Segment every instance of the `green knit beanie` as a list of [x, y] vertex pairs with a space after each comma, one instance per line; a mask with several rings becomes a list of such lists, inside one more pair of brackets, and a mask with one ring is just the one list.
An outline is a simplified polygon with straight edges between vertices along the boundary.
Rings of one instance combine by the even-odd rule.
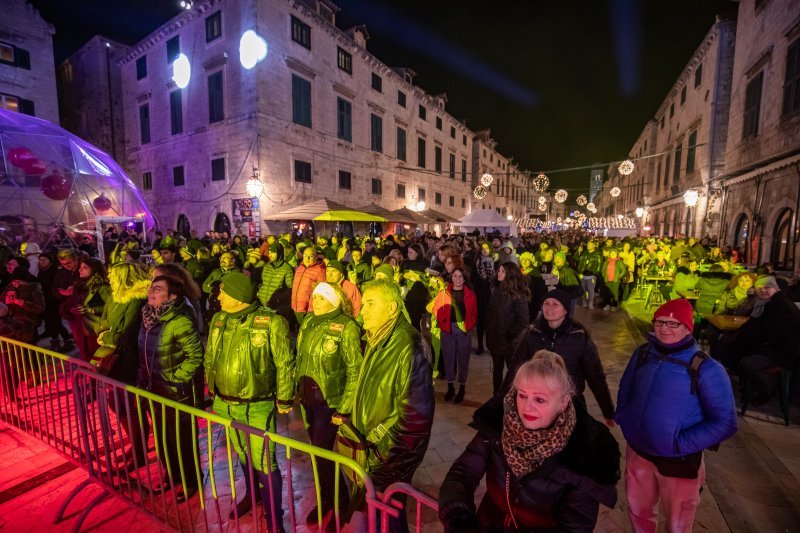
[[238, 301], [246, 303], [252, 303], [255, 296], [255, 290], [249, 276], [237, 271], [226, 274], [221, 280], [221, 291]]

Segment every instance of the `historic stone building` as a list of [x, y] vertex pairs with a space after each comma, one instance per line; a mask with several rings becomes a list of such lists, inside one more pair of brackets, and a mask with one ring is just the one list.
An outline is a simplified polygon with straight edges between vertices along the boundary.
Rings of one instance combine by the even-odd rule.
[[506, 217], [510, 216], [514, 219], [527, 217], [533, 205], [533, 192], [528, 182], [528, 173], [520, 170], [511, 158], [504, 156], [497, 151], [497, 143], [491, 136], [491, 132], [487, 129], [475, 133], [472, 149], [472, 163], [470, 184], [473, 189], [480, 184], [480, 178], [485, 174], [490, 174], [494, 179], [485, 197], [479, 199], [473, 196], [471, 198], [473, 209], [494, 209], [500, 214]]
[[0, 108], [24, 113], [46, 119], [58, 124], [59, 120], [52, 38], [55, 31], [52, 25], [43, 19], [34, 7], [25, 0], [4, 0], [0, 9], [0, 88]]
[[59, 65], [57, 73], [58, 91], [61, 125], [65, 128], [110, 154], [116, 160], [123, 161], [125, 152], [120, 68], [116, 65], [118, 59], [128, 53], [130, 47], [102, 36], [95, 36], [71, 56]]
[[[609, 170], [609, 178], [596, 202], [603, 213], [634, 214], [637, 207], [646, 208], [645, 224], [650, 226], [654, 234], [669, 235], [719, 235], [720, 204], [719, 199], [724, 171], [736, 29], [736, 17], [724, 16], [717, 19], [677, 79], [652, 119], [648, 122], [628, 155], [635, 165], [634, 172], [627, 176], [619, 175], [617, 162]], [[691, 190], [698, 194], [697, 206], [691, 207], [685, 203], [684, 195]], [[614, 185], [621, 189], [621, 195], [613, 199], [608, 193]]]
[[[389, 209], [424, 205], [457, 218], [470, 211], [473, 133], [446, 111], [446, 97], [430, 95], [414, 83], [414, 72], [407, 68], [390, 68], [367, 51], [368, 33], [363, 26], [343, 31], [335, 26], [336, 6], [327, 0], [271, 0], [254, 3], [243, 0], [205, 0], [163, 25], [120, 58], [126, 164], [135, 182], [141, 187], [161, 227], [204, 230], [229, 226], [258, 234], [263, 217], [313, 200], [328, 198], [356, 209], [373, 202]], [[248, 220], [239, 207], [249, 197], [244, 184], [256, 174], [265, 187]], [[257, 50], [265, 46], [264, 56], [242, 57], [239, 52]], [[278, 223], [267, 228], [272, 232], [285, 228]]]
[[725, 159], [725, 179], [723, 191], [722, 242], [739, 249], [748, 263], [771, 261], [779, 269], [794, 270], [797, 263], [798, 227], [797, 220], [800, 197], [800, 0], [741, 0], [739, 10], [730, 112], [728, 141]]

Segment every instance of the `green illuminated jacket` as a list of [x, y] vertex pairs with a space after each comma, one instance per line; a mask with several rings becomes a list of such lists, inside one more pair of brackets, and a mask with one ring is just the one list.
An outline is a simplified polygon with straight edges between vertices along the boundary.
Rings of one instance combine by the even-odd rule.
[[288, 322], [271, 309], [260, 307], [257, 301], [248, 307], [236, 313], [217, 312], [211, 320], [205, 358], [205, 366], [209, 391], [213, 395], [219, 394], [223, 399], [234, 401], [267, 401], [277, 397], [277, 404], [291, 405], [294, 387], [293, 376], [295, 364], [294, 354], [290, 347]]
[[340, 413], [349, 414], [352, 407], [352, 398], [362, 359], [360, 342], [361, 330], [356, 321], [343, 313], [340, 308], [320, 316], [309, 314], [304, 321], [298, 336], [297, 363], [296, 380], [299, 384], [301, 377], [311, 378], [319, 388], [322, 395], [329, 407], [336, 409]]
[[366, 467], [377, 489], [382, 490], [392, 483], [398, 481], [410, 482], [427, 449], [434, 415], [435, 403], [429, 350], [418, 333], [401, 314], [390, 334], [374, 348], [367, 348], [360, 370], [353, 401], [352, 424], [371, 443], [375, 445], [376, 452], [370, 452]]

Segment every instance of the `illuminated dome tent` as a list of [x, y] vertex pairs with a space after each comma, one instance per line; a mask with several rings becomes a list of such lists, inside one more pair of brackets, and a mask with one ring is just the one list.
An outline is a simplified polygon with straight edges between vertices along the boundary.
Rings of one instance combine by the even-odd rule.
[[85, 141], [48, 121], [18, 113], [0, 110], [0, 207], [0, 215], [13, 215], [33, 220], [33, 234], [27, 236], [45, 246], [60, 227], [70, 239], [77, 233], [91, 233], [98, 236], [98, 244], [102, 244], [101, 233], [105, 225], [114, 224], [145, 233], [154, 226], [154, 220], [139, 191], [119, 165], [106, 153]]

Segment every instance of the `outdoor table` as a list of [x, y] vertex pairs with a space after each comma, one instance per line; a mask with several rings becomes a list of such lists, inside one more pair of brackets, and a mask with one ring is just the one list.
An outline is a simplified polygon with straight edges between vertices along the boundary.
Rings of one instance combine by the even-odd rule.
[[664, 303], [664, 299], [660, 292], [659, 288], [660, 282], [667, 282], [672, 280], [672, 278], [658, 275], [653, 276], [649, 275], [644, 277], [649, 283], [649, 289], [645, 304], [645, 310], [652, 305], [659, 305]]
[[727, 331], [731, 331], [739, 329], [743, 324], [749, 320], [749, 316], [728, 315], [710, 314], [702, 315], [707, 321], [720, 330]]
[[676, 291], [680, 296], [688, 300], [693, 301], [699, 299], [700, 293], [692, 288], [688, 290], [682, 290]]

